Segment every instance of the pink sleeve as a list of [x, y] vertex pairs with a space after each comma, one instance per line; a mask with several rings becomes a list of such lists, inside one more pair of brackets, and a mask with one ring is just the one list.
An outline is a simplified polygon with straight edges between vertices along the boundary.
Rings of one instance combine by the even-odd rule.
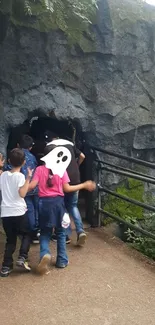
[[32, 181], [36, 181], [39, 182], [40, 176], [40, 169], [41, 168], [37, 167], [34, 174]]
[[70, 182], [70, 180], [68, 176], [68, 172], [67, 174], [66, 170], [62, 178], [62, 184], [65, 184]]

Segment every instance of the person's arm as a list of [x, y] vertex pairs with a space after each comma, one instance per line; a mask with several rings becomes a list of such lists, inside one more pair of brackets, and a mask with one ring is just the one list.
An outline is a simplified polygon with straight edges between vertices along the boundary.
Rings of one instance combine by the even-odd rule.
[[33, 191], [31, 190], [35, 189], [38, 184], [38, 181], [36, 180], [32, 180], [29, 184], [28, 191]]
[[0, 176], [3, 172], [3, 169], [5, 161], [5, 159], [4, 159], [2, 154], [0, 152]]
[[79, 149], [74, 146], [74, 151], [75, 157], [77, 160], [79, 167], [81, 165], [85, 158], [85, 156]]
[[76, 185], [70, 185], [67, 183], [63, 184], [63, 191], [67, 193], [69, 193], [77, 191], [84, 189], [89, 191], [91, 192], [95, 190], [96, 188], [96, 183], [92, 181], [86, 181], [86, 182]]
[[28, 168], [28, 174], [26, 179], [24, 185], [19, 188], [19, 193], [20, 197], [25, 198], [26, 195], [29, 189], [29, 183], [31, 179], [32, 175], [32, 173], [33, 171]]
[[79, 167], [81, 165], [85, 158], [85, 156], [81, 151], [78, 161]]

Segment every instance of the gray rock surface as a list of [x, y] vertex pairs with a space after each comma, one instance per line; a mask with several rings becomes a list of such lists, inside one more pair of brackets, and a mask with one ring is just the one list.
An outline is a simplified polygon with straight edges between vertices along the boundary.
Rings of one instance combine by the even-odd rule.
[[138, 13], [135, 20], [130, 19], [131, 12], [136, 13], [132, 1], [123, 1], [130, 9], [129, 17], [124, 17], [121, 11], [122, 1], [116, 1], [113, 9], [111, 0], [101, 0], [99, 5], [98, 24], [93, 27], [96, 41], [94, 49], [83, 52], [78, 46], [70, 48], [63, 34], [59, 32], [52, 32], [45, 34], [34, 30], [23, 28], [17, 28], [10, 25], [5, 39], [0, 46], [0, 106], [1, 111], [0, 134], [0, 151], [5, 153], [10, 129], [26, 120], [39, 112], [43, 112], [48, 115], [52, 110], [57, 119], [66, 119], [70, 118], [79, 122], [86, 139], [89, 143], [130, 155], [134, 149], [139, 150], [155, 148], [155, 69], [155, 21], [142, 19]]

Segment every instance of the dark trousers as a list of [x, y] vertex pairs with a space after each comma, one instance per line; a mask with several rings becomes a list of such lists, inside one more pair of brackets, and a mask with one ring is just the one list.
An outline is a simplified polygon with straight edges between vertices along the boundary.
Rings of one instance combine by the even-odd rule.
[[26, 215], [22, 215], [24, 216], [18, 216], [12, 217], [14, 216], [2, 218], [2, 222], [3, 226], [6, 236], [6, 242], [4, 255], [3, 262], [3, 266], [13, 267], [13, 252], [14, 254], [16, 248], [17, 238], [20, 234], [21, 238], [21, 244], [19, 254], [20, 257], [24, 257], [26, 259], [28, 258], [28, 254], [30, 247], [31, 242], [31, 238], [29, 228], [29, 224]]

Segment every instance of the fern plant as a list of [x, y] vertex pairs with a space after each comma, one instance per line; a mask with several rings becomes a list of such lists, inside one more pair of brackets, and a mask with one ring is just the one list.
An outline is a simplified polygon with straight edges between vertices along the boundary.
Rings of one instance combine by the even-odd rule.
[[0, 11], [5, 14], [9, 14], [11, 21], [16, 25], [31, 27], [44, 32], [48, 31], [52, 29], [59, 29], [63, 31], [67, 36], [69, 41], [73, 43], [86, 44], [87, 45], [93, 41], [93, 37], [89, 30], [90, 25], [96, 21], [97, 9], [97, 0], [0, 0]]

